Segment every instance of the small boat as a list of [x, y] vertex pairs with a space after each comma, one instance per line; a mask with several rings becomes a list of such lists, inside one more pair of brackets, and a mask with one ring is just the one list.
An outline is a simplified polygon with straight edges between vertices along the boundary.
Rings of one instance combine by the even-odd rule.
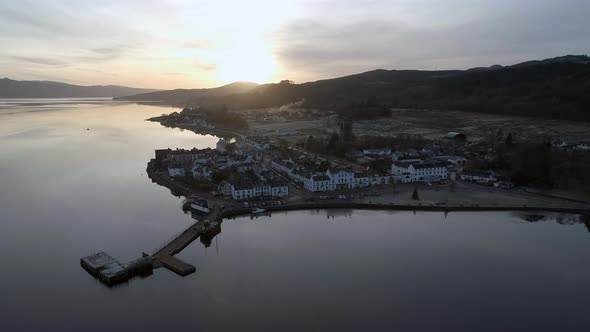
[[257, 214], [265, 212], [267, 210], [260, 208], [253, 208], [252, 211], [253, 214]]

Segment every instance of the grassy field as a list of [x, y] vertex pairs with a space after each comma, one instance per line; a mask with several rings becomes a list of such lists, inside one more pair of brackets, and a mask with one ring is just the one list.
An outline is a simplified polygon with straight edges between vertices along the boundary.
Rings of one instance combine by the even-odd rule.
[[[450, 131], [464, 132], [470, 141], [477, 141], [493, 139], [500, 129], [505, 135], [511, 131], [515, 140], [525, 140], [542, 142], [545, 138], [550, 138], [554, 142], [564, 141], [568, 143], [590, 142], [590, 136], [588, 132], [589, 124], [567, 121], [517, 117], [506, 115], [495, 115], [454, 111], [395, 110], [391, 118], [355, 121], [353, 125], [354, 134], [358, 136], [366, 135], [387, 136], [394, 136], [400, 134], [418, 134], [427, 139], [440, 139]], [[249, 121], [250, 134], [263, 135], [276, 135], [277, 130], [286, 129], [297, 130], [297, 136], [304, 137], [311, 135], [326, 135], [338, 130], [338, 116], [329, 117], [282, 122], [262, 121]], [[289, 142], [294, 140], [288, 136], [284, 136]]]
[[513, 133], [515, 140], [522, 139], [541, 141], [545, 138], [550, 138], [554, 141], [563, 140], [569, 143], [589, 141], [588, 129], [589, 125], [585, 123], [555, 120], [547, 120], [535, 118], [530, 118], [451, 111], [436, 111], [403, 110], [394, 112], [392, 118], [383, 118], [376, 121], [370, 120], [355, 122], [353, 131], [357, 135], [381, 135], [385, 133], [392, 135], [403, 133], [423, 135], [426, 139], [437, 139], [442, 137], [450, 131], [464, 132], [469, 140], [476, 141], [485, 140], [495, 136], [498, 130], [502, 130], [505, 136], [509, 131]]

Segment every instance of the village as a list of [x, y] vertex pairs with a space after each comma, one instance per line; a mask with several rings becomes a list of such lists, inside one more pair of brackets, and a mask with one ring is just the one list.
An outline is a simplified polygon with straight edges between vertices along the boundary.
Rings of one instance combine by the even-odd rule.
[[264, 208], [275, 205], [311, 204], [332, 201], [405, 206], [514, 206], [523, 207], [537, 205], [583, 204], [588, 201], [583, 191], [559, 190], [559, 186], [584, 188], [584, 182], [569, 180], [572, 175], [562, 176], [562, 172], [575, 171], [586, 163], [589, 143], [580, 139], [578, 128], [552, 124], [549, 131], [540, 131], [538, 126], [520, 126], [520, 119], [515, 118], [513, 128], [498, 127], [494, 118], [468, 118], [462, 114], [454, 114], [453, 123], [443, 122], [438, 112], [391, 110], [391, 115], [372, 120], [359, 120], [337, 114], [332, 111], [304, 109], [294, 104], [272, 110], [245, 110], [240, 112], [198, 107], [187, 107], [181, 111], [150, 119], [163, 125], [221, 137], [214, 148], [200, 149], [165, 149], [156, 151], [156, 157], [151, 163], [160, 177], [167, 177], [170, 181], [191, 191], [191, 196], [235, 208]]
[[[223, 196], [234, 201], [243, 203], [245, 207], [252, 205], [252, 201], [267, 201], [271, 204], [283, 204], [291, 194], [295, 193], [300, 197], [308, 201], [312, 199], [346, 199], [380, 195], [384, 192], [389, 192], [398, 185], [441, 186], [460, 182], [473, 183], [484, 186], [508, 189], [513, 187], [512, 182], [500, 180], [493, 171], [465, 168], [467, 159], [461, 156], [433, 155], [431, 151], [410, 149], [403, 151], [391, 151], [391, 149], [365, 149], [348, 158], [336, 158], [317, 154], [295, 146], [286, 148], [277, 146], [271, 137], [250, 136], [242, 138], [220, 139], [214, 148], [185, 150], [181, 149], [170, 149], [156, 150], [155, 161], [159, 171], [177, 182], [199, 189], [204, 193], [216, 197]], [[343, 123], [340, 135], [343, 139], [343, 144], [350, 135], [345, 132], [351, 128]], [[369, 166], [377, 161], [383, 162], [388, 167], [377, 170]], [[457, 133], [450, 133], [449, 136], [462, 136]], [[448, 139], [463, 139], [454, 137]]]

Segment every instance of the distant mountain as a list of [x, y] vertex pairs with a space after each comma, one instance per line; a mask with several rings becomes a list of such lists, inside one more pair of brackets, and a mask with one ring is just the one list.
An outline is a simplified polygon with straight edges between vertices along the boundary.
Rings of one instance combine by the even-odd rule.
[[214, 105], [225, 105], [231, 108], [253, 108], [279, 106], [304, 100], [307, 107], [331, 109], [350, 113], [354, 116], [363, 116], [367, 114], [367, 106], [385, 108], [403, 108], [453, 110], [542, 117], [549, 118], [590, 121], [590, 59], [586, 56], [565, 56], [557, 58], [528, 62], [504, 67], [497, 65], [485, 69], [434, 71], [402, 70], [377, 70], [349, 76], [300, 84], [281, 83], [260, 85], [250, 92], [228, 96], [203, 95], [197, 99], [187, 100], [187, 104]]
[[253, 90], [259, 85], [251, 82], [236, 82], [215, 88], [201, 89], [182, 89], [168, 90], [149, 93], [144, 93], [116, 98], [117, 100], [134, 101], [153, 101], [164, 102], [172, 104], [184, 105], [190, 101], [205, 96], [222, 96], [245, 93]]
[[152, 89], [143, 89], [112, 85], [104, 86], [85, 86], [73, 85], [59, 82], [45, 81], [18, 81], [5, 78], [0, 80], [0, 98], [67, 98], [90, 97], [115, 97], [148, 92], [159, 91]]

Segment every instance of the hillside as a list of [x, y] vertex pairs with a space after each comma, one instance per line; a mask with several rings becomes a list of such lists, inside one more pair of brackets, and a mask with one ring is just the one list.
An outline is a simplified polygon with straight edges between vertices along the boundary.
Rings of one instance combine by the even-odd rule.
[[0, 80], [0, 98], [66, 98], [89, 97], [115, 97], [133, 94], [157, 91], [152, 89], [142, 89], [111, 85], [105, 86], [85, 86], [73, 85], [59, 82], [45, 81], [18, 81], [5, 78]]
[[145, 101], [159, 101], [177, 105], [227, 106], [233, 109], [254, 108], [280, 106], [304, 100], [304, 106], [335, 110], [353, 117], [368, 116], [371, 111], [379, 112], [387, 108], [398, 108], [452, 110], [531, 116], [572, 120], [590, 121], [590, 58], [586, 56], [566, 56], [538, 61], [530, 61], [510, 66], [496, 65], [465, 70], [433, 71], [405, 70], [378, 70], [337, 78], [299, 84], [293, 84], [287, 81], [274, 84], [257, 85], [253, 83], [235, 83], [211, 89], [178, 90], [164, 91], [121, 98], [122, 100]]
[[445, 71], [388, 70], [379, 70], [338, 78], [300, 84], [291, 84], [285, 83], [261, 85], [249, 93], [224, 97], [206, 96], [192, 102], [200, 104], [222, 104], [234, 108], [249, 108], [279, 106], [305, 99], [306, 107], [327, 108], [353, 113], [359, 112], [360, 106], [369, 104], [397, 108], [413, 108], [468, 111], [590, 121], [590, 58], [583, 56], [567, 56], [559, 58], [528, 62], [511, 66], [494, 66], [484, 69]]
[[182, 89], [168, 90], [149, 93], [145, 93], [117, 98], [117, 100], [134, 101], [156, 101], [182, 105], [187, 104], [190, 100], [194, 100], [204, 96], [224, 96], [234, 94], [239, 94], [249, 92], [256, 88], [259, 84], [248, 82], [236, 82], [215, 88], [201, 89]]

